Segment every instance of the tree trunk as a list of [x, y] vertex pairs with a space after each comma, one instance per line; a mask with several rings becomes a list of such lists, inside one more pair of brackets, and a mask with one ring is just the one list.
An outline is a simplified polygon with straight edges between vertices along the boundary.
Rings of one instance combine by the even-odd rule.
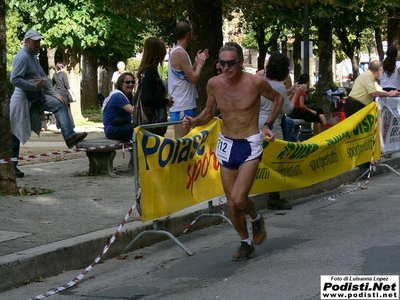
[[[110, 64], [110, 68], [106, 68], [102, 67], [100, 70], [99, 79], [99, 93], [100, 93], [105, 97], [107, 97], [112, 89], [111, 79], [112, 77], [112, 72], [107, 71], [110, 69], [113, 70]], [[134, 74], [135, 76], [136, 78], [136, 74]]]
[[[264, 69], [264, 68], [266, 64], [265, 60], [267, 52], [274, 52], [279, 50], [278, 44], [277, 41], [280, 35], [281, 31], [280, 27], [273, 31], [268, 41], [265, 41], [265, 26], [262, 24], [255, 24], [252, 29], [256, 32], [255, 36], [258, 44], [259, 50], [258, 64], [257, 69], [259, 70]], [[285, 54], [287, 53], [283, 52], [281, 52]]]
[[[6, 34], [5, 11], [5, 0], [0, 0], [0, 143], [3, 147], [0, 147], [0, 159], [9, 158], [11, 157], [11, 141], [10, 134], [11, 130], [10, 126], [9, 101], [7, 81], [6, 60]], [[15, 194], [17, 191], [17, 186], [15, 174], [11, 163], [0, 163], [0, 193], [5, 194]]]
[[301, 33], [299, 32], [295, 32], [295, 39], [293, 45], [293, 54], [294, 74], [294, 81], [299, 77], [302, 72], [301, 50], [301, 42], [303, 39], [303, 37]]
[[376, 50], [378, 54], [379, 60], [382, 61], [383, 61], [385, 54], [383, 49], [382, 38], [382, 32], [381, 28], [377, 27], [374, 31], [375, 32]]
[[82, 78], [82, 109], [85, 110], [99, 107], [98, 98], [97, 70], [97, 58], [92, 49], [85, 49], [83, 53], [82, 60], [83, 67]]
[[208, 48], [210, 55], [206, 62], [205, 66], [203, 67], [197, 87], [199, 96], [197, 112], [201, 111], [205, 106], [207, 98], [206, 86], [209, 78], [213, 77], [213, 68], [215, 63], [219, 57], [219, 50], [223, 43], [222, 24], [222, 8], [220, 0], [206, 0], [202, 1], [194, 0], [190, 0], [188, 4], [188, 10], [189, 18], [192, 23], [194, 36], [191, 43], [189, 52], [193, 60], [198, 50]]
[[317, 86], [317, 107], [323, 108], [324, 112], [330, 113], [330, 102], [326, 100], [326, 91], [330, 89], [333, 85], [332, 70], [332, 55], [333, 51], [332, 30], [331, 22], [327, 22], [318, 28], [319, 67], [318, 71], [319, 79]]
[[48, 48], [47, 50], [47, 54], [49, 70], [48, 71], [49, 77], [51, 80], [53, 76], [56, 72], [55, 63], [56, 65], [55, 58], [55, 53], [57, 49], [58, 48]]
[[357, 78], [360, 73], [359, 70], [360, 69], [359, 56], [351, 55], [349, 57], [352, 63], [353, 76], [354, 80]]
[[76, 50], [65, 49], [63, 56], [63, 59], [67, 66], [69, 77], [68, 75], [69, 84], [74, 95], [74, 100], [77, 101], [70, 104], [71, 113], [73, 117], [74, 122], [84, 120], [81, 110], [81, 83], [80, 62], [81, 54]]
[[399, 50], [400, 46], [400, 17], [399, 19], [400, 13], [400, 7], [396, 7], [393, 11], [389, 11], [388, 15], [388, 19], [387, 36], [388, 45], [392, 45], [397, 47]]
[[285, 39], [281, 41], [281, 49], [282, 53], [288, 56], [289, 55], [287, 45], [287, 41], [285, 36]]
[[265, 28], [263, 25], [259, 24], [255, 24], [253, 25], [253, 29], [255, 32], [255, 38], [256, 38], [259, 50], [259, 54], [257, 62], [257, 70], [260, 70], [264, 69], [265, 65], [265, 60], [268, 49], [268, 48], [265, 42]]
[[73, 93], [74, 97], [73, 97], [76, 102], [70, 103], [70, 106], [71, 112], [74, 122], [84, 120], [84, 117], [82, 116], [81, 103], [81, 82], [80, 63], [73, 65], [69, 70], [68, 76], [69, 84]]
[[360, 39], [361, 32], [356, 33], [356, 38], [351, 42], [350, 43], [349, 37], [344, 24], [342, 24], [334, 28], [339, 39], [342, 44], [343, 49], [345, 53], [351, 61], [352, 63], [353, 78], [355, 79], [358, 77], [359, 73], [359, 65], [360, 55], [355, 55], [356, 51], [357, 53], [361, 47], [359, 41], [359, 37]]

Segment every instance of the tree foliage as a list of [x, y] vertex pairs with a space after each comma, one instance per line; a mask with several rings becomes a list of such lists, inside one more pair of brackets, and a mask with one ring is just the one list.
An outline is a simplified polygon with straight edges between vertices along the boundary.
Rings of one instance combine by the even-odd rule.
[[[375, 40], [372, 32], [379, 32], [374, 29], [385, 27], [387, 19], [387, 9], [393, 5], [398, 6], [400, 5], [398, 2], [392, 0], [384, 2], [377, 0], [355, 0], [351, 1], [343, 0], [339, 0], [335, 2], [329, 3], [323, 7], [330, 13], [327, 14], [320, 9], [319, 12], [319, 19], [326, 18], [330, 18], [333, 25], [334, 31], [340, 41], [338, 48], [343, 50], [347, 57], [352, 61], [353, 67], [353, 75], [357, 78], [363, 45], [366, 49], [371, 48], [371, 40]], [[377, 40], [381, 40], [379, 36]]]
[[112, 60], [117, 61], [122, 58], [130, 57], [135, 51], [139, 49], [140, 37], [145, 29], [143, 22], [133, 16], [129, 16], [125, 13], [120, 13], [105, 0], [75, 0], [71, 1], [63, 0], [39, 0], [28, 2], [22, 2], [18, 0], [10, 0], [8, 4], [11, 10], [18, 11], [24, 18], [30, 20], [20, 27], [21, 34], [31, 27], [33, 27], [42, 33], [45, 38], [42, 45], [49, 47], [58, 47], [62, 49], [78, 49], [81, 51], [88, 48], [93, 50], [99, 58], [100, 61], [106, 64], [107, 60]]
[[[222, 44], [220, 18], [230, 20], [239, 12], [244, 15], [238, 26], [238, 33], [253, 32], [259, 51], [258, 69], [265, 65], [265, 54], [276, 50], [284, 51], [287, 44], [292, 44], [296, 75], [301, 67], [300, 53], [300, 42], [304, 36], [304, 4], [307, 0], [269, 0], [265, 1], [245, 0], [196, 1], [190, 0], [161, 1], [151, 0], [38, 0], [27, 2], [16, 0], [9, 0], [6, 5], [14, 11], [18, 11], [18, 17], [21, 21], [17, 26], [20, 33], [33, 26], [45, 34], [47, 46], [60, 47], [64, 55], [79, 62], [79, 57], [84, 51], [94, 53], [98, 64], [107, 67], [114, 66], [118, 60], [125, 60], [140, 50], [143, 40], [150, 35], [161, 37], [168, 45], [174, 44], [173, 30], [177, 20], [188, 17], [195, 21], [194, 36], [194, 43], [190, 46], [191, 56], [200, 48], [212, 48], [212, 60], [217, 58], [216, 53]], [[395, 40], [385, 29], [388, 14], [394, 21], [400, 5], [398, 0], [377, 1], [379, 0], [309, 0], [310, 12], [310, 40], [314, 40], [314, 48], [320, 58], [328, 48], [320, 49], [321, 45], [333, 44], [339, 62], [346, 56], [352, 60], [354, 72], [357, 75], [360, 53], [366, 49], [379, 52], [382, 58], [381, 34], [391, 40]], [[322, 25], [332, 29], [332, 42], [325, 40], [326, 36], [320, 36]], [[212, 66], [211, 60], [203, 70], [207, 77], [211, 75]], [[93, 80], [84, 80], [84, 85], [89, 84], [88, 89], [96, 89]], [[200, 91], [205, 88], [205, 83], [201, 82], [198, 87]], [[203, 28], [208, 28], [207, 34], [203, 34]], [[89, 61], [93, 62], [96, 60], [92, 57]], [[324, 76], [323, 80], [332, 80]], [[369, 42], [376, 39], [376, 43]]]
[[125, 12], [119, 12], [113, 7], [109, 5], [109, 1], [101, 0], [75, 0], [71, 1], [63, 0], [39, 0], [28, 2], [24, 2], [17, 0], [9, 0], [8, 5], [10, 11], [18, 13], [24, 21], [18, 29], [21, 35], [29, 28], [34, 28], [41, 32], [45, 38], [42, 43], [44, 47], [52, 48], [57, 47], [69, 69], [73, 69], [80, 64], [82, 53], [92, 53], [91, 58], [85, 61], [95, 64], [87, 67], [92, 73], [83, 72], [84, 76], [89, 76], [89, 78], [84, 78], [82, 88], [84, 95], [82, 103], [82, 108], [89, 108], [97, 105], [97, 66], [103, 66], [116, 65], [117, 60], [125, 60], [134, 55], [140, 48], [141, 36], [146, 28], [144, 23], [134, 16], [130, 16]]

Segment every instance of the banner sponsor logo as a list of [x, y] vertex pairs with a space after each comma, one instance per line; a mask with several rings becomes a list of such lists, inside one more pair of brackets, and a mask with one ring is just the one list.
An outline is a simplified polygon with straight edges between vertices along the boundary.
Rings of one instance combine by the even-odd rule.
[[205, 149], [205, 143], [209, 134], [209, 130], [205, 130], [200, 133], [189, 138], [184, 138], [177, 140], [169, 139], [147, 133], [144, 133], [140, 143], [143, 150], [143, 153], [146, 164], [146, 170], [150, 170], [149, 159], [152, 156], [156, 156], [159, 167], [165, 167], [166, 165], [190, 161], [196, 155], [203, 156]]
[[[164, 217], [199, 203], [224, 195], [220, 174], [220, 167], [216, 154], [218, 139], [223, 123], [221, 119], [216, 118], [206, 125], [194, 128], [188, 135], [181, 139], [167, 138], [153, 135], [142, 129], [136, 127], [141, 191], [142, 220], [146, 221]], [[264, 141], [264, 150], [250, 194], [257, 194], [296, 189], [312, 185], [339, 175], [358, 165], [371, 160], [372, 154], [375, 161], [380, 158], [380, 146], [379, 137], [375, 140], [377, 123], [375, 102], [345, 120], [302, 143], [293, 143], [277, 139], [273, 142]]]
[[380, 113], [380, 121], [381, 133], [380, 138], [382, 146], [382, 152], [385, 153], [397, 151], [400, 149], [400, 97], [387, 97], [385, 98], [377, 98], [377, 101]]

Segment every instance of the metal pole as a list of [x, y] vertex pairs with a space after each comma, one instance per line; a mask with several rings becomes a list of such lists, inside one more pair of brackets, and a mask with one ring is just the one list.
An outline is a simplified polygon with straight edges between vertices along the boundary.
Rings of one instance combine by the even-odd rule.
[[304, 44], [304, 58], [303, 73], [309, 73], [309, 8], [308, 1], [306, 1], [304, 7], [304, 40], [303, 38]]
[[[309, 44], [309, 8], [308, 1], [306, 1], [304, 7], [304, 28], [303, 49], [303, 73], [308, 73], [309, 75], [309, 51], [310, 53]], [[310, 123], [305, 123], [307, 124], [301, 125], [301, 129], [299, 135], [299, 139], [302, 141], [307, 139], [313, 136], [313, 132]], [[308, 93], [306, 101], [308, 101]]]

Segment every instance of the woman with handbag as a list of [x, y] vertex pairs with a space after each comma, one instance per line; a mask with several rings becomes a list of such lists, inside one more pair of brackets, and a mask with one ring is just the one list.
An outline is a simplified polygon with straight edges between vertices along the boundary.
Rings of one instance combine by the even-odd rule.
[[132, 139], [133, 130], [134, 126], [132, 122], [132, 116], [134, 109], [131, 103], [134, 95], [133, 90], [136, 83], [135, 76], [129, 72], [121, 74], [116, 83], [116, 89], [110, 93], [110, 95], [104, 100], [102, 108], [104, 131], [107, 138], [125, 141], [131, 141]]
[[[164, 60], [166, 55], [166, 48], [164, 42], [155, 37], [150, 37], [145, 42], [141, 62], [138, 69], [137, 76], [139, 79], [139, 84], [137, 92], [134, 98], [134, 102], [135, 110], [133, 116], [135, 126], [149, 124], [167, 122], [167, 108], [171, 107], [174, 102], [171, 95], [166, 96], [166, 88], [158, 72], [158, 65], [162, 66]], [[164, 127], [146, 128], [149, 132], [163, 136], [168, 128]]]

